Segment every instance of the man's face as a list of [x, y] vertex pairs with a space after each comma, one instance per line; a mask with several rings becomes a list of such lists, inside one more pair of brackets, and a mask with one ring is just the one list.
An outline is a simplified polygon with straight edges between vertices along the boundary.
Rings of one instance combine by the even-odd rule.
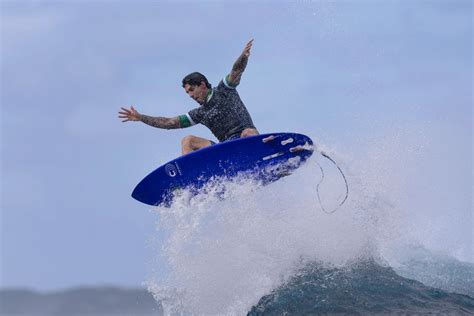
[[187, 94], [197, 102], [202, 105], [203, 104], [205, 100], [207, 95], [208, 89], [204, 82], [200, 82], [202, 83], [199, 85], [193, 85], [185, 84], [184, 88]]

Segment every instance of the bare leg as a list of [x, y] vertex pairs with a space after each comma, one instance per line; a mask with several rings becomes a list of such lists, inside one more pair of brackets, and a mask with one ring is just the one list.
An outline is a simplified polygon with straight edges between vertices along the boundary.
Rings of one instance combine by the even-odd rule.
[[243, 130], [241, 134], [241, 137], [246, 137], [255, 135], [259, 135], [259, 133], [256, 129], [252, 128], [247, 128]]
[[182, 154], [184, 155], [196, 150], [212, 145], [211, 141], [203, 138], [191, 135], [184, 137], [181, 142], [182, 146]]

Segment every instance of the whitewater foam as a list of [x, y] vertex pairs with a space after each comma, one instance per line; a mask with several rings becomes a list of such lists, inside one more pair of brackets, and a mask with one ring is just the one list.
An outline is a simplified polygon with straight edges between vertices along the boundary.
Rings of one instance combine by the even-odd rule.
[[[369, 226], [361, 224], [361, 215], [354, 199], [349, 201], [337, 213], [330, 215], [323, 213], [319, 207], [315, 190], [320, 177], [320, 171], [315, 162], [311, 160], [292, 175], [267, 186], [245, 177], [232, 180], [215, 181], [206, 186], [199, 195], [194, 196], [189, 192], [181, 192], [170, 209], [156, 208], [160, 215], [160, 229], [168, 233], [160, 254], [168, 263], [169, 275], [164, 279], [155, 278], [150, 283], [150, 289], [163, 304], [167, 313], [226, 314], [244, 314], [264, 295], [287, 280], [303, 262], [315, 260], [331, 266], [341, 266], [362, 256], [367, 256], [373, 234], [368, 234]], [[336, 204], [329, 192], [335, 192], [335, 198], [345, 189], [336, 180], [325, 184], [328, 189], [321, 193], [330, 202]]]
[[[197, 194], [184, 190], [176, 198], [171, 208], [156, 208], [160, 217], [158, 228], [163, 235], [159, 253], [160, 261], [168, 263], [148, 282], [150, 291], [162, 302], [165, 314], [225, 314], [238, 315], [245, 314], [263, 297], [286, 282], [307, 262], [316, 262], [327, 268], [344, 267], [358, 261], [375, 258], [387, 266], [397, 266], [398, 250], [424, 239], [409, 232], [426, 231], [418, 217], [423, 213], [412, 213], [407, 202], [405, 186], [412, 181], [421, 141], [401, 127], [401, 132], [353, 145], [357, 147], [351, 154], [345, 154], [319, 143], [318, 147], [336, 160], [343, 170], [349, 183], [349, 199], [336, 213], [327, 214], [322, 211], [317, 198], [316, 187], [322, 176], [317, 162], [323, 167], [325, 175], [320, 191], [324, 207], [330, 209], [338, 205], [345, 193], [344, 182], [336, 167], [317, 153], [291, 175], [269, 185], [263, 185], [259, 182], [244, 176], [233, 179], [216, 179]], [[420, 236], [429, 241], [430, 235]]]

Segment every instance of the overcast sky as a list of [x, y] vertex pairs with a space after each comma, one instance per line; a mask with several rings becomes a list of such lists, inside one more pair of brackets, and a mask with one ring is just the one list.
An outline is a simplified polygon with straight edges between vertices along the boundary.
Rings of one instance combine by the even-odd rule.
[[[351, 161], [375, 161], [368, 148], [378, 146], [387, 153], [401, 156], [387, 168], [396, 177], [405, 175], [404, 196], [399, 205], [414, 211], [414, 220], [441, 222], [440, 233], [426, 243], [450, 249], [462, 259], [473, 261], [472, 174], [472, 1], [222, 1], [102, 1], [1, 1], [1, 286], [30, 286], [41, 289], [61, 288], [75, 285], [107, 283], [140, 286], [151, 268], [154, 255], [150, 240], [154, 239], [157, 216], [145, 206], [130, 198], [131, 190], [146, 174], [180, 153], [180, 139], [189, 133], [213, 139], [211, 133], [202, 126], [172, 131], [154, 129], [138, 122], [121, 123], [117, 117], [119, 107], [132, 105], [145, 114], [176, 117], [197, 106], [184, 92], [180, 85], [182, 77], [193, 71], [202, 71], [214, 85], [227, 74], [249, 38], [255, 39], [251, 57], [238, 90], [260, 132], [291, 131], [307, 134], [343, 158], [342, 164], [351, 169]], [[404, 165], [404, 155], [413, 157]]]

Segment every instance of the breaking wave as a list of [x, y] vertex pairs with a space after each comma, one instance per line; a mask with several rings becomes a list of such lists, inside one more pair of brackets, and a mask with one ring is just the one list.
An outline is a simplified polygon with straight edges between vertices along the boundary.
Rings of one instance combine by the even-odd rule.
[[[322, 177], [317, 161], [325, 170], [325, 179], [320, 192], [325, 207], [336, 207], [345, 193], [343, 180], [334, 166], [316, 154], [291, 175], [267, 186], [247, 177], [228, 179], [214, 179], [197, 194], [184, 190], [179, 192], [170, 208], [159, 207], [154, 210], [159, 214], [158, 229], [160, 236], [157, 265], [148, 283], [149, 289], [162, 304], [166, 315], [232, 315], [272, 313], [276, 315], [301, 311], [312, 313], [339, 313], [351, 311], [356, 314], [408, 311], [439, 311], [441, 307], [448, 312], [474, 311], [474, 300], [468, 296], [459, 297], [442, 290], [451, 291], [473, 296], [473, 282], [462, 283], [435, 281], [438, 270], [433, 270], [431, 278], [421, 273], [429, 273], [423, 268], [415, 269], [420, 251], [432, 252], [418, 245], [407, 250], [407, 246], [418, 242], [399, 237], [406, 226], [405, 214], [398, 209], [396, 201], [400, 196], [395, 184], [387, 185], [385, 180], [390, 170], [374, 170], [374, 164], [359, 164], [355, 161], [336, 156], [346, 173], [350, 187], [349, 199], [337, 212], [330, 214], [323, 212], [317, 198], [316, 187]], [[371, 291], [360, 291], [365, 285], [362, 275], [371, 276], [377, 280], [386, 280], [376, 284], [382, 296], [381, 305], [364, 307], [358, 303], [371, 300]], [[474, 280], [474, 266], [467, 262], [459, 272], [464, 275], [450, 276], [450, 280], [461, 279]], [[440, 259], [434, 255], [429, 263], [433, 269]], [[450, 256], [452, 265], [463, 265], [461, 261]], [[399, 298], [399, 304], [387, 304], [391, 300]], [[348, 302], [347, 295], [357, 299]], [[305, 292], [304, 287], [314, 288]], [[417, 279], [426, 285], [409, 279]], [[397, 291], [389, 291], [395, 286]]]

